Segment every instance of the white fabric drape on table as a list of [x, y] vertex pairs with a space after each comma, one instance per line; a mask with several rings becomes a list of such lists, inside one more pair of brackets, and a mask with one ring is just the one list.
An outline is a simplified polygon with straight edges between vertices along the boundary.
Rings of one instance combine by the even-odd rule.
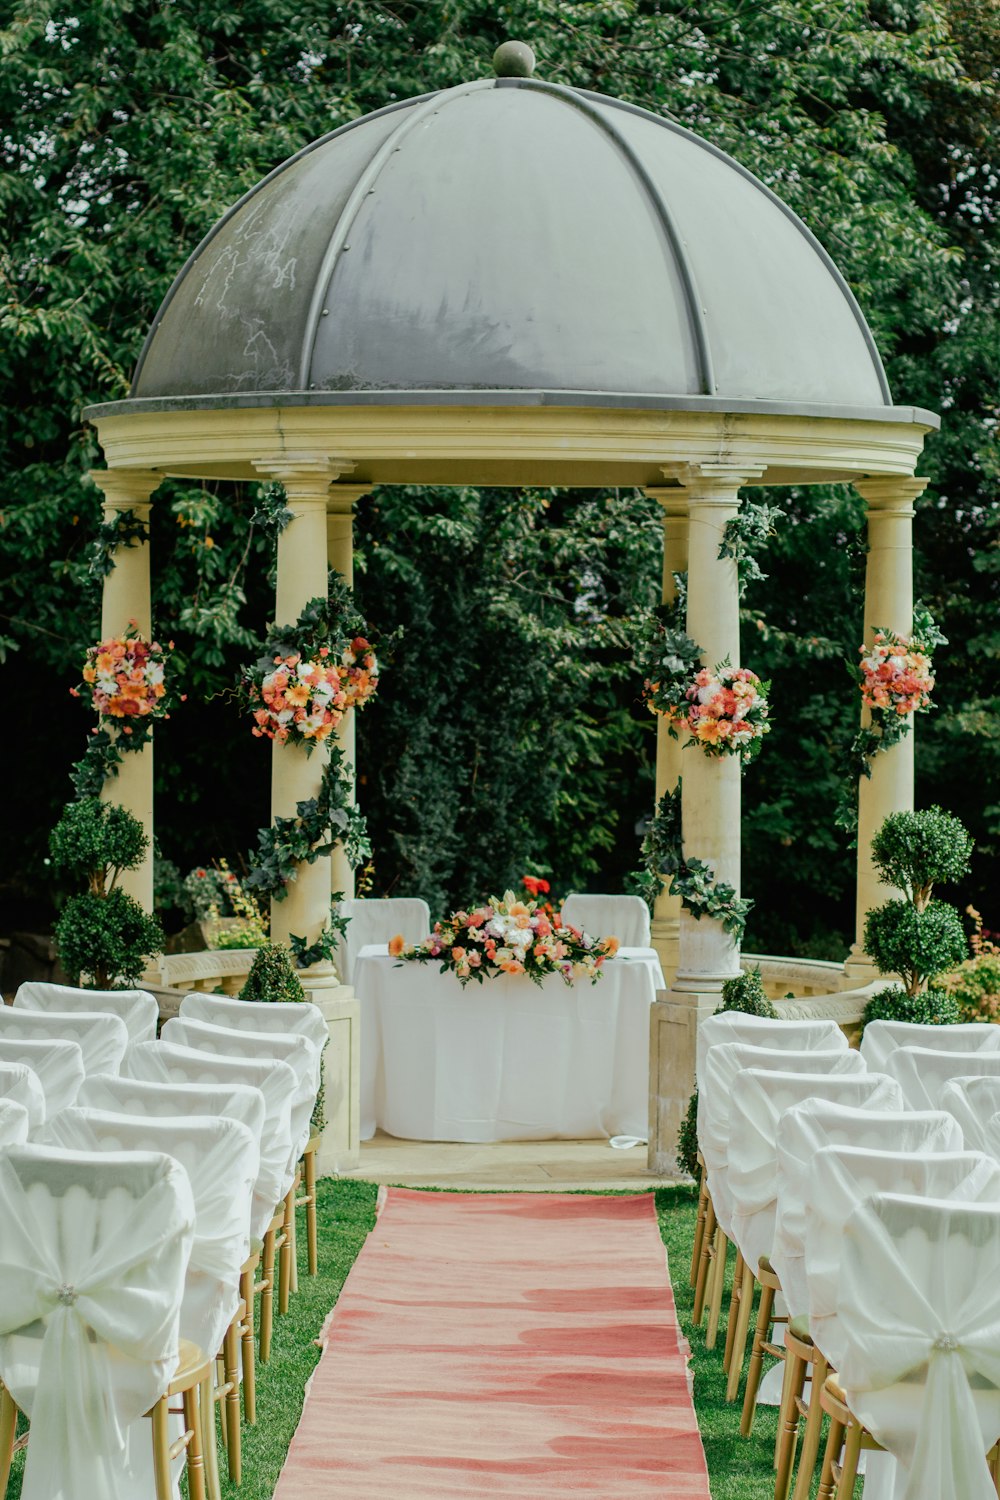
[[844, 1348], [840, 1317], [844, 1227], [856, 1207], [874, 1194], [892, 1192], [939, 1201], [976, 1202], [1000, 1202], [1000, 1167], [982, 1153], [965, 1151], [924, 1154], [835, 1146], [822, 1148], [816, 1155], [811, 1189], [807, 1203], [805, 1268], [808, 1288], [810, 1328], [814, 1340], [834, 1366], [839, 1368]]
[[918, 1047], [938, 1051], [952, 1051], [971, 1052], [983, 1049], [989, 1051], [1000, 1049], [1000, 1027], [990, 1023], [965, 1023], [945, 1026], [888, 1020], [872, 1020], [865, 1025], [860, 1050], [872, 1070], [885, 1071], [885, 1065], [891, 1053], [901, 1047]]
[[750, 1069], [739, 1074], [733, 1081], [731, 1095], [727, 1185], [732, 1211], [732, 1235], [749, 1268], [756, 1273], [762, 1256], [772, 1256], [778, 1193], [778, 1141], [786, 1111], [811, 1099], [854, 1104], [866, 1103], [883, 1111], [902, 1107], [898, 1086], [884, 1075], [871, 1073], [827, 1077], [791, 1072]]
[[992, 1116], [1000, 1110], [1000, 1076], [961, 1076], [948, 1079], [940, 1091], [940, 1108], [949, 1112], [960, 1126], [967, 1147], [986, 1151], [993, 1156], [997, 1154], [987, 1142], [987, 1127]]
[[80, 1107], [119, 1114], [151, 1118], [194, 1115], [235, 1120], [246, 1127], [258, 1148], [263, 1134], [266, 1112], [264, 1098], [259, 1088], [237, 1083], [209, 1084], [152, 1082], [119, 1075], [96, 1075], [84, 1081], [76, 1102]]
[[261, 1159], [255, 1192], [251, 1228], [252, 1239], [260, 1241], [278, 1205], [287, 1193], [294, 1178], [294, 1167], [290, 1165], [292, 1141], [290, 1110], [296, 1084], [295, 1073], [287, 1063], [265, 1057], [255, 1058], [215, 1055], [162, 1042], [139, 1044], [129, 1050], [123, 1062], [123, 1073], [132, 1078], [164, 1083], [187, 1082], [203, 1085], [245, 1084], [260, 1091], [265, 1105], [265, 1121], [259, 1140]]
[[1000, 1205], [942, 1202], [882, 1194], [856, 1208], [846, 1224], [838, 1312], [845, 1338], [838, 1374], [851, 1408], [902, 1467], [895, 1487], [898, 1500], [997, 1500], [984, 1454], [1000, 1436]]
[[754, 1016], [732, 1011], [714, 1013], [698, 1026], [696, 1042], [696, 1081], [699, 1091], [697, 1125], [700, 1139], [703, 1126], [702, 1086], [704, 1082], [707, 1055], [711, 1048], [724, 1043], [745, 1045], [794, 1052], [817, 1051], [848, 1051], [847, 1036], [836, 1023], [828, 1020], [796, 1021]]
[[167, 1389], [177, 1362], [179, 1315], [194, 1223], [192, 1198], [185, 1171], [168, 1156], [130, 1153], [97, 1157], [29, 1145], [10, 1149], [0, 1160], [0, 1377], [32, 1423], [21, 1500], [118, 1500], [126, 1494], [126, 1432]]
[[353, 985], [355, 964], [362, 948], [374, 944], [387, 944], [396, 935], [402, 935], [407, 947], [417, 946], [431, 931], [430, 911], [426, 902], [417, 898], [388, 898], [384, 899], [351, 899], [342, 901], [338, 908], [340, 915], [349, 919], [346, 933], [338, 938], [335, 961], [339, 976], [344, 984]]
[[114, 1073], [118, 1071], [129, 1041], [127, 1028], [119, 1016], [108, 1013], [37, 1011], [0, 1006], [0, 1039], [12, 1041], [37, 1040], [41, 1041], [68, 1040], [76, 1042], [81, 1049], [85, 1073]]
[[730, 1111], [733, 1082], [746, 1069], [814, 1074], [820, 1077], [864, 1074], [866, 1070], [864, 1062], [858, 1053], [846, 1049], [805, 1051], [799, 1052], [727, 1042], [711, 1046], [706, 1057], [703, 1080], [699, 1090], [700, 1118], [704, 1123], [699, 1125], [699, 1145], [706, 1164], [708, 1185], [719, 1224], [728, 1237], [732, 1236], [732, 1207], [727, 1184], [730, 1135]]
[[191, 992], [181, 1001], [179, 1012], [181, 1019], [249, 1031], [304, 1035], [321, 1054], [329, 1039], [329, 1027], [318, 1006], [311, 1001], [270, 1003], [247, 1001], [195, 992]]
[[895, 1049], [888, 1057], [885, 1071], [899, 1081], [908, 1107], [915, 1109], [941, 1109], [942, 1092], [948, 1080], [958, 1077], [1000, 1077], [1000, 1051], [958, 1052], [905, 1046]]
[[81, 1046], [75, 1041], [13, 1040], [0, 1035], [0, 1063], [26, 1064], [36, 1076], [44, 1097], [45, 1118], [74, 1103], [86, 1074]]
[[194, 1229], [180, 1318], [180, 1333], [210, 1355], [215, 1355], [239, 1304], [239, 1273], [250, 1252], [250, 1216], [253, 1191], [259, 1165], [259, 1147], [245, 1126], [230, 1119], [192, 1116], [147, 1118], [72, 1107], [44, 1127], [41, 1143], [89, 1153], [133, 1151], [164, 1153], [178, 1162], [187, 1173], [193, 1197]]
[[[849, 1145], [864, 1149], [923, 1154], [963, 1151], [963, 1136], [956, 1120], [948, 1113], [904, 1111], [899, 1086], [885, 1075], [867, 1074], [866, 1078], [879, 1078], [897, 1092], [891, 1106], [872, 1108], [862, 1101], [852, 1107], [823, 1099], [809, 1099], [788, 1109], [782, 1117], [777, 1146], [778, 1177], [777, 1212], [771, 1260], [792, 1318], [809, 1315], [809, 1297], [805, 1269], [805, 1243], [808, 1201], [813, 1180], [813, 1165], [817, 1152], [827, 1145]], [[851, 1081], [863, 1086], [864, 1078]]]
[[27, 981], [18, 988], [13, 1003], [15, 1008], [66, 1013], [106, 1013], [118, 1016], [126, 1026], [130, 1044], [155, 1038], [159, 1009], [155, 996], [141, 990], [103, 991], [84, 989], [37, 981]]
[[285, 1062], [292, 1068], [296, 1081], [292, 1096], [290, 1114], [292, 1138], [291, 1156], [293, 1169], [309, 1140], [311, 1118], [320, 1082], [320, 1053], [305, 1036], [277, 1031], [249, 1031], [176, 1017], [168, 1021], [161, 1030], [161, 1041], [214, 1054], [254, 1059], [271, 1058]]
[[624, 948], [649, 948], [651, 941], [651, 929], [649, 909], [645, 901], [638, 896], [591, 894], [569, 894], [562, 903], [561, 918], [564, 925], [577, 927], [588, 935], [596, 938], [617, 937]]
[[45, 1096], [38, 1076], [27, 1063], [0, 1061], [0, 1099], [10, 1102], [25, 1110], [29, 1131], [33, 1131], [44, 1122], [46, 1114]]
[[29, 1114], [24, 1105], [17, 1103], [12, 1097], [0, 1097], [0, 1151], [10, 1146], [23, 1144], [27, 1140], [29, 1131]]

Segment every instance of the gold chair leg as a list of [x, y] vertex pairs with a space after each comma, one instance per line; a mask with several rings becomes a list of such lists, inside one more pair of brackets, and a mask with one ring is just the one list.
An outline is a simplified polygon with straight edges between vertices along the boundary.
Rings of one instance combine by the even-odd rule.
[[774, 1288], [764, 1283], [762, 1288], [749, 1364], [741, 1424], [741, 1435], [747, 1439], [751, 1436], [756, 1408], [756, 1401], [762, 1378], [763, 1348], [769, 1337], [775, 1294]]
[[709, 1273], [713, 1263], [712, 1252], [716, 1228], [716, 1220], [714, 1206], [709, 1195], [707, 1206], [705, 1222], [703, 1230], [701, 1254], [695, 1286], [695, 1293], [692, 1317], [695, 1324], [700, 1325], [704, 1315], [707, 1288], [709, 1283]]
[[269, 1363], [273, 1317], [273, 1292], [275, 1272], [275, 1250], [276, 1230], [271, 1226], [264, 1236], [261, 1264], [262, 1278], [260, 1304], [259, 1345], [259, 1359], [262, 1364]]
[[294, 1188], [286, 1195], [284, 1202], [284, 1215], [279, 1254], [278, 1285], [278, 1315], [287, 1315], [291, 1288], [294, 1234], [294, 1201], [295, 1193]]
[[844, 1424], [835, 1417], [831, 1416], [819, 1487], [816, 1500], [833, 1500], [835, 1482], [834, 1471], [839, 1459], [843, 1444], [845, 1431]]
[[221, 1485], [218, 1462], [218, 1441], [215, 1418], [215, 1398], [211, 1373], [199, 1386], [199, 1402], [202, 1419], [202, 1428], [206, 1489], [208, 1500], [221, 1500]]
[[318, 1275], [318, 1229], [316, 1183], [316, 1150], [308, 1150], [304, 1158], [304, 1176], [307, 1199], [306, 1206], [306, 1219], [308, 1266], [309, 1276]]
[[799, 1420], [797, 1401], [801, 1396], [804, 1385], [806, 1365], [802, 1357], [794, 1348], [788, 1347], [786, 1351], [784, 1373], [775, 1452], [775, 1466], [776, 1474], [774, 1500], [788, 1500], [797, 1445]]
[[168, 1401], [164, 1395], [153, 1407], [151, 1414], [155, 1500], [172, 1500], [173, 1490], [170, 1459], [169, 1422]]
[[239, 1335], [235, 1320], [228, 1328], [224, 1337], [224, 1382], [227, 1388], [223, 1402], [227, 1439], [227, 1455], [229, 1478], [237, 1486], [241, 1481], [241, 1445], [239, 1379]]
[[706, 1349], [710, 1350], [714, 1349], [717, 1339], [723, 1297], [728, 1247], [728, 1239], [721, 1228], [717, 1225], [713, 1250], [714, 1260], [712, 1282], [709, 1300], [709, 1310], [706, 1337]]
[[723, 1370], [728, 1376], [737, 1327], [740, 1302], [743, 1290], [744, 1272], [745, 1262], [741, 1251], [738, 1250], [733, 1275], [723, 1360]]
[[827, 1362], [817, 1351], [811, 1370], [810, 1399], [803, 1432], [801, 1452], [792, 1500], [808, 1500], [819, 1452], [823, 1414], [821, 1399], [821, 1392], [829, 1370]]
[[859, 1459], [862, 1443], [863, 1429], [861, 1424], [854, 1419], [847, 1429], [840, 1476], [836, 1491], [836, 1500], [853, 1500]]
[[18, 1412], [16, 1404], [4, 1386], [0, 1385], [0, 1498], [6, 1494], [12, 1461]]
[[256, 1369], [254, 1294], [255, 1273], [258, 1257], [253, 1255], [241, 1270], [240, 1293], [245, 1308], [241, 1334], [241, 1355], [242, 1361], [243, 1415], [248, 1426], [256, 1424]]
[[701, 1170], [698, 1205], [690, 1272], [690, 1285], [693, 1289], [696, 1285], [703, 1245], [708, 1199], [707, 1181], [704, 1169]]
[[190, 1434], [190, 1440], [187, 1446], [187, 1475], [189, 1500], [206, 1500], [205, 1469], [202, 1435], [203, 1431], [203, 1422], [198, 1399], [198, 1385], [193, 1385], [182, 1393], [182, 1403], [185, 1427]]
[[297, 1217], [296, 1210], [298, 1205], [297, 1190], [301, 1180], [301, 1171], [296, 1177], [296, 1181], [290, 1196], [285, 1231], [289, 1241], [290, 1251], [288, 1259], [289, 1269], [289, 1291], [293, 1294], [298, 1292], [297, 1239]]
[[756, 1280], [750, 1266], [744, 1263], [737, 1317], [737, 1326], [732, 1348], [727, 1384], [726, 1401], [730, 1403], [737, 1401], [741, 1381], [753, 1309]]

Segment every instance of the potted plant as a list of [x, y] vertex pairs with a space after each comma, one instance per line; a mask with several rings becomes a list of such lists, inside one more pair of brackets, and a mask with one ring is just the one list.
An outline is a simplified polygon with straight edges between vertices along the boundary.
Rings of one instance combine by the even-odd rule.
[[[305, 1002], [308, 998], [295, 970], [289, 951], [281, 944], [265, 941], [259, 947], [245, 982], [239, 993], [239, 999], [254, 1002]], [[313, 1130], [321, 1133], [325, 1125], [325, 1082], [321, 1082], [311, 1121]]]

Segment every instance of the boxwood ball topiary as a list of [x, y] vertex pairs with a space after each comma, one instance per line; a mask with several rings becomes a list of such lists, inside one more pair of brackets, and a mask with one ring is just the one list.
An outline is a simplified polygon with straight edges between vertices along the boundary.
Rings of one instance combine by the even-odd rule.
[[274, 1002], [305, 1001], [307, 997], [293, 965], [288, 950], [280, 944], [268, 942], [259, 947], [248, 975], [239, 995], [239, 999], [255, 1002]]
[[862, 1032], [869, 1022], [875, 1020], [889, 1020], [920, 1024], [939, 1025], [957, 1024], [962, 1018], [958, 1005], [954, 997], [943, 990], [932, 987], [915, 995], [908, 995], [897, 987], [889, 986], [875, 993], [866, 1004], [862, 1017]]
[[901, 974], [908, 994], [913, 995], [926, 982], [964, 959], [968, 947], [961, 918], [955, 908], [944, 902], [933, 900], [920, 912], [909, 900], [897, 899], [867, 913], [864, 933], [865, 948], [882, 974]]
[[872, 840], [872, 857], [877, 870], [883, 882], [906, 892], [919, 908], [927, 904], [934, 884], [961, 880], [967, 874], [974, 841], [960, 821], [937, 806], [917, 812], [898, 812], [888, 816]]
[[102, 889], [107, 870], [117, 871], [138, 868], [148, 850], [149, 840], [139, 820], [124, 807], [91, 796], [69, 804], [49, 837], [50, 856], [56, 869], [77, 879], [88, 881], [92, 889]]
[[722, 1002], [716, 1013], [734, 1011], [770, 1019], [778, 1019], [778, 1013], [766, 995], [760, 968], [758, 966], [749, 970], [745, 970], [735, 977], [724, 982], [721, 990]]
[[137, 901], [119, 887], [105, 894], [88, 891], [72, 896], [67, 902], [56, 925], [55, 936], [61, 962], [73, 984], [97, 989], [132, 988], [140, 981], [147, 960], [164, 948], [164, 934], [159, 919], [147, 913]]

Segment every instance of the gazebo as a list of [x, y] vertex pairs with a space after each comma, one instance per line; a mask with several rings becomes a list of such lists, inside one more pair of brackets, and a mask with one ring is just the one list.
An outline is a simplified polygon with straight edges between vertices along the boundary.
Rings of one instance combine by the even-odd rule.
[[[637, 487], [656, 497], [663, 511], [663, 601], [673, 599], [674, 573], [687, 572], [687, 628], [710, 664], [741, 659], [736, 563], [719, 555], [723, 528], [739, 511], [741, 488], [852, 482], [868, 505], [865, 628], [911, 629], [913, 503], [926, 484], [914, 472], [933, 413], [893, 403], [875, 341], [843, 276], [803, 222], [737, 161], [673, 122], [620, 100], [535, 79], [530, 48], [509, 42], [494, 57], [495, 76], [390, 105], [321, 137], [272, 171], [218, 221], [183, 266], [152, 323], [128, 399], [89, 408], [108, 466], [93, 476], [105, 495], [107, 520], [126, 510], [145, 517], [164, 478], [281, 480], [293, 518], [279, 538], [275, 619], [290, 623], [308, 599], [325, 592], [328, 563], [351, 581], [353, 504], [375, 484], [404, 483]], [[660, 896], [652, 930], [671, 988], [653, 1010], [650, 1166], [666, 1167], [693, 1073], [695, 1029], [739, 964], [739, 950], [717, 921], [692, 919], [675, 898]], [[741, 770], [738, 758], [684, 757], [683, 846], [739, 889]], [[871, 834], [889, 812], [913, 806], [913, 734], [877, 758], [859, 788], [857, 939], [839, 985], [848, 990], [874, 977], [859, 941], [864, 914], [882, 894], [868, 856]], [[350, 891], [350, 871], [323, 859], [301, 867], [287, 899], [272, 909], [273, 937], [315, 940], [327, 922], [331, 888]], [[148, 545], [121, 549], [105, 585], [102, 630], [151, 629]], [[271, 813], [286, 816], [318, 789], [323, 756], [274, 745]], [[129, 757], [107, 791], [152, 827], [152, 746]], [[656, 798], [678, 781], [681, 751], [659, 722]], [[329, 964], [302, 976], [317, 1000], [338, 981]], [[136, 873], [133, 893], [152, 904], [149, 867]]]

